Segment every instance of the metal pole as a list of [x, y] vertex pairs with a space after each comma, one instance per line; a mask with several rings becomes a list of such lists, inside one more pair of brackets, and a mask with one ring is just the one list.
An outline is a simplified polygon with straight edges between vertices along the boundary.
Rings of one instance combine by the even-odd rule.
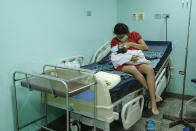
[[190, 7], [189, 16], [188, 31], [187, 37], [186, 52], [185, 60], [184, 73], [183, 87], [182, 98], [182, 102], [180, 116], [180, 120], [184, 119], [183, 118], [183, 111], [184, 97], [185, 90], [186, 84], [186, 76], [187, 68], [188, 54], [189, 39], [190, 35], [190, 28], [191, 16], [192, 4], [192, 0], [190, 0]]
[[14, 72], [13, 77], [13, 82], [14, 92], [14, 96], [15, 100], [14, 98], [15, 103], [15, 107], [16, 119], [16, 127], [17, 131], [19, 131], [19, 126], [18, 117], [18, 113], [17, 100], [16, 87], [16, 82], [15, 84], [16, 81], [15, 80], [16, 72]]
[[[181, 110], [179, 115], [179, 119], [176, 121], [170, 123], [169, 126], [170, 128], [180, 124], [182, 124], [182, 125], [190, 127], [192, 131], [195, 131], [195, 127], [194, 127], [191, 125], [185, 120], [188, 120], [183, 118], [183, 117], [184, 97], [186, 82], [186, 75], [187, 69], [188, 53], [189, 40], [190, 34], [190, 26], [191, 18], [192, 4], [192, 0], [190, 0], [190, 10], [189, 14], [188, 29], [187, 40], [186, 49], [185, 62], [184, 71], [183, 75], [184, 73], [183, 86], [182, 97]], [[175, 117], [167, 115], [163, 115], [163, 118], [171, 120], [174, 119], [172, 118], [176, 119]]]
[[62, 83], [64, 84], [66, 91], [66, 108], [67, 106], [66, 115], [66, 120], [67, 124], [66, 122], [67, 127], [67, 131], [69, 131], [69, 89], [67, 84], [65, 84], [67, 83], [63, 81]]
[[93, 75], [94, 81], [95, 82], [94, 85], [94, 94], [95, 92], [94, 99], [94, 124], [93, 122], [94, 126], [94, 129], [92, 130], [96, 131], [96, 120], [97, 106], [97, 93], [96, 82], [95, 75]]
[[69, 100], [68, 91], [66, 94], [66, 104], [67, 108], [66, 113], [67, 127], [67, 131], [69, 131], [69, 102], [68, 98]]
[[166, 15], [166, 42], [167, 40], [167, 21], [168, 17]]
[[45, 116], [46, 116], [45, 121], [45, 125], [47, 128], [48, 122], [48, 113], [47, 100], [47, 96], [45, 91], [44, 93], [44, 97], [45, 111]]

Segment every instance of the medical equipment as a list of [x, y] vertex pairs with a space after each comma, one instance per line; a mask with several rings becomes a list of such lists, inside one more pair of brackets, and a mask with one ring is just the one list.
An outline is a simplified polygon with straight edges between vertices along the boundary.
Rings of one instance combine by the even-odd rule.
[[[189, 14], [188, 29], [187, 37], [186, 50], [185, 59], [184, 72], [183, 70], [182, 75], [184, 75], [183, 84], [182, 96], [181, 105], [181, 109], [179, 114], [179, 118], [177, 118], [177, 120], [173, 122], [170, 123], [169, 126], [171, 128], [177, 125], [182, 124], [182, 125], [191, 127], [192, 130], [195, 130], [195, 128], [187, 122], [188, 121], [183, 118], [184, 110], [184, 97], [185, 93], [186, 81], [186, 76], [188, 58], [188, 49], [189, 45], [190, 29], [191, 21], [192, 5], [192, 0], [190, 2]], [[163, 118], [170, 120], [176, 119], [176, 117], [167, 115], [163, 115]], [[187, 0], [187, 4], [188, 2], [188, 0]]]
[[[68, 67], [61, 67], [49, 65], [45, 65], [43, 68], [43, 72], [41, 75], [26, 73], [18, 71], [14, 72], [13, 77], [15, 99], [15, 103], [16, 107], [15, 106], [16, 112], [16, 126], [17, 130], [19, 130], [29, 125], [41, 120], [45, 119], [45, 123], [47, 126], [47, 102], [48, 98], [47, 94], [51, 94], [51, 97], [56, 98], [61, 97], [65, 106], [66, 112], [67, 130], [69, 130], [69, 113], [72, 109], [70, 108], [72, 108], [69, 103], [70, 102], [69, 97], [73, 96], [91, 88], [92, 90], [94, 86], [95, 88], [94, 72], [83, 69], [79, 69]], [[30, 90], [37, 90], [43, 92], [42, 94], [42, 98], [43, 102], [45, 105], [45, 111], [44, 116], [41, 117], [33, 121], [21, 126], [19, 126], [18, 115], [17, 96], [16, 87], [16, 82], [20, 81], [22, 87], [26, 87]], [[96, 101], [96, 96], [92, 104], [93, 110], [92, 112], [93, 116], [91, 117], [95, 118], [96, 114], [96, 107], [95, 109]], [[51, 71], [55, 73], [55, 76], [50, 76]], [[46, 71], [46, 68], [54, 68], [50, 70]], [[48, 128], [44, 126], [40, 126], [43, 128], [48, 129]], [[68, 75], [62, 75], [62, 73], [66, 74], [70, 74]], [[94, 91], [96, 95], [96, 89], [94, 88]]]
[[[138, 121], [141, 117], [144, 104], [144, 90], [139, 82], [132, 76], [128, 74], [122, 72], [114, 71], [111, 63], [110, 56], [110, 42], [107, 42], [99, 48], [95, 53], [92, 58], [91, 63], [88, 65], [81, 66], [81, 68], [62, 67], [56, 66], [44, 66], [44, 70], [42, 75], [33, 75], [24, 73], [26, 79], [22, 79], [21, 82], [22, 86], [32, 89], [40, 90], [49, 93], [42, 93], [42, 99], [45, 104], [67, 110], [67, 114], [69, 114], [71, 122], [76, 124], [71, 124], [72, 128], [70, 129], [74, 129], [81, 130], [78, 125], [82, 123], [89, 126], [94, 126], [101, 129], [105, 131], [110, 131], [110, 124], [115, 120], [120, 120], [119, 116], [121, 118], [124, 129], [128, 129]], [[162, 90], [157, 92], [161, 94], [163, 89], [165, 89], [170, 77], [169, 56], [172, 48], [171, 46], [171, 42], [149, 41], [146, 41], [149, 47], [149, 51], [145, 52], [144, 53], [147, 59], [151, 60], [151, 64], [155, 70], [156, 76], [156, 81], [157, 91], [159, 88]], [[65, 94], [54, 89], [55, 85], [62, 81], [69, 82], [72, 82], [77, 85], [80, 85], [80, 89], [75, 92], [75, 89], [72, 95], [70, 91], [70, 98]], [[102, 77], [96, 77], [96, 73], [102, 71], [118, 75], [121, 77], [121, 81], [114, 87], [107, 88], [109, 83], [105, 81]], [[79, 57], [66, 58], [59, 62], [64, 63], [67, 61], [77, 60], [81, 62], [78, 63], [83, 63], [83, 57], [79, 56]], [[47, 85], [41, 84], [40, 80], [45, 80], [47, 78]], [[56, 76], [49, 76], [53, 71]], [[67, 118], [68, 125], [69, 127], [69, 118]], [[46, 70], [46, 67], [53, 68]], [[66, 84], [71, 87], [71, 83]], [[94, 91], [92, 86], [96, 86], [95, 87]], [[72, 127], [76, 125], [77, 127]], [[16, 81], [14, 78], [14, 82]]]

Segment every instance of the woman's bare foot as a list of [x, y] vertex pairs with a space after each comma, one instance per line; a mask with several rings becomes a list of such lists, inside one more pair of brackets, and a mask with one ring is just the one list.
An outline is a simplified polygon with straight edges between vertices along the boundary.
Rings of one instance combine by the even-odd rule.
[[157, 108], [156, 101], [155, 103], [151, 102], [152, 107], [152, 111], [153, 115], [159, 115], [159, 110]]
[[158, 102], [163, 101], [163, 99], [159, 96], [156, 94], [155, 95], [155, 101]]
[[152, 108], [152, 111], [153, 115], [159, 115], [159, 112], [157, 108]]

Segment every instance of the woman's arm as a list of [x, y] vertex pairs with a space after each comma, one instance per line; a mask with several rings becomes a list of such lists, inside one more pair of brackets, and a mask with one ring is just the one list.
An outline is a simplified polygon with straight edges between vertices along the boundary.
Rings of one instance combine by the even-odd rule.
[[137, 44], [136, 44], [132, 42], [125, 43], [125, 44], [127, 47], [128, 49], [130, 46], [136, 48], [140, 50], [147, 51], [148, 50], [148, 46], [146, 44], [143, 39], [139, 39], [141, 40], [138, 40]]

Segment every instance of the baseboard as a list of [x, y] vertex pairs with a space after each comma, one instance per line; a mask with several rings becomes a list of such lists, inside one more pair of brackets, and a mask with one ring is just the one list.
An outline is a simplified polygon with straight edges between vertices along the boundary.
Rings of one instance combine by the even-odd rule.
[[[171, 93], [169, 92], [165, 92], [165, 94], [164, 94], [166, 98], [170, 97], [180, 99], [182, 99], [182, 94]], [[184, 99], [187, 100], [191, 99], [192, 98], [196, 96], [187, 95], [184, 95]]]

